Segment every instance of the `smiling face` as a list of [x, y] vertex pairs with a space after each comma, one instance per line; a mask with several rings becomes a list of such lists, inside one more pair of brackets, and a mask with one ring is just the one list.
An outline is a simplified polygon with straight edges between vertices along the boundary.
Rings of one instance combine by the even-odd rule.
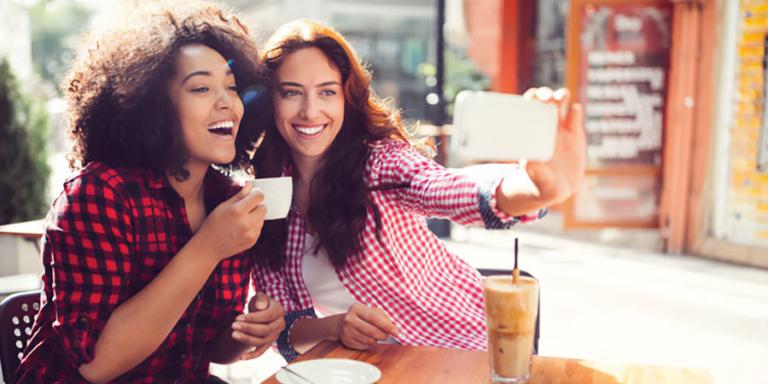
[[213, 164], [223, 164], [231, 162], [235, 156], [235, 140], [244, 109], [243, 104], [238, 95], [235, 78], [226, 60], [216, 51], [204, 45], [198, 44], [190, 44], [180, 47], [176, 57], [176, 73], [169, 83], [168, 89], [170, 98], [176, 109], [188, 158], [187, 167], [191, 168]]
[[276, 90], [273, 96], [275, 113], [275, 123], [278, 131], [290, 148], [294, 161], [318, 163], [340, 131], [344, 118], [345, 101], [343, 91], [341, 74], [320, 49], [311, 47], [297, 50], [285, 57], [276, 72]]

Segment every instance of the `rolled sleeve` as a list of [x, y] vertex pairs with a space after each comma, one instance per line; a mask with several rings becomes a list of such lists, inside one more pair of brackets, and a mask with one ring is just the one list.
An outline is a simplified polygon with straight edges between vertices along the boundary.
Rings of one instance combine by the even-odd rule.
[[53, 303], [56, 313], [53, 330], [60, 338], [68, 356], [75, 367], [93, 361], [95, 344], [111, 313], [127, 296], [128, 277], [131, 269], [132, 232], [131, 217], [123, 205], [124, 201], [107, 182], [96, 177], [87, 176], [72, 180], [65, 185], [65, 192], [54, 204], [55, 215], [50, 216], [46, 231], [46, 252], [50, 252], [50, 267], [52, 274]]
[[534, 221], [542, 218], [548, 213], [548, 209], [544, 208], [538, 210], [530, 214], [524, 215], [512, 216], [505, 213], [498, 208], [496, 196], [496, 192], [502, 181], [505, 172], [516, 171], [516, 168], [512, 168], [505, 166], [506, 169], [501, 169], [497, 172], [478, 172], [476, 176], [485, 176], [476, 178], [476, 182], [478, 187], [478, 199], [480, 212], [486, 229], [507, 229], [518, 223]]
[[231, 319], [244, 312], [248, 296], [249, 277], [248, 272], [251, 267], [251, 261], [254, 256], [249, 250], [245, 252], [221, 261], [216, 271], [218, 286], [216, 291], [218, 299], [217, 306], [227, 320]]
[[292, 346], [289, 341], [290, 339], [290, 333], [295, 322], [304, 318], [318, 318], [313, 308], [309, 308], [307, 309], [289, 312], [284, 316], [285, 328], [280, 334], [277, 340], [278, 352], [289, 362], [293, 360], [299, 356], [299, 354]]

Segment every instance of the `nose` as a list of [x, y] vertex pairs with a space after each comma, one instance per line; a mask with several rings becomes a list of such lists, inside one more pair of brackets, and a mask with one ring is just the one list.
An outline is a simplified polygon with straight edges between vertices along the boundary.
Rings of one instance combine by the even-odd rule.
[[227, 110], [232, 108], [234, 103], [233, 96], [227, 89], [222, 89], [224, 90], [219, 91], [217, 95], [216, 104], [216, 109], [222, 109]]
[[303, 101], [302, 107], [299, 114], [302, 119], [307, 120], [312, 120], [319, 115], [319, 108], [318, 101], [314, 99], [310, 94], [309, 96], [305, 97]]

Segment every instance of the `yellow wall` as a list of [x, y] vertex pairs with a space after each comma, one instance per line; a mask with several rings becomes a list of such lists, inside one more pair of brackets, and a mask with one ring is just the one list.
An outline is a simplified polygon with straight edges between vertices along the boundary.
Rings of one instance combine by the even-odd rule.
[[735, 114], [730, 131], [729, 166], [729, 182], [726, 222], [726, 236], [729, 240], [740, 243], [754, 245], [768, 245], [768, 172], [757, 172], [758, 148], [764, 110], [763, 105], [765, 80], [763, 64], [764, 54], [764, 40], [768, 30], [768, 0], [742, 0], [739, 14], [740, 26], [738, 36], [737, 93]]

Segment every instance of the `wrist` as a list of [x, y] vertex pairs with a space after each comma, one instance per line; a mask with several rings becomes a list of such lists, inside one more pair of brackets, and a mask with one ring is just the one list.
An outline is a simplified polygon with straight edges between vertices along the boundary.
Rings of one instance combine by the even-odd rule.
[[508, 215], [513, 216], [523, 215], [542, 207], [546, 206], [546, 199], [541, 193], [535, 182], [524, 170], [521, 169], [504, 176], [495, 191], [496, 203], [496, 208]]
[[344, 314], [338, 314], [319, 319], [321, 321], [325, 321], [323, 328], [323, 339], [328, 340], [335, 341], [340, 339], [340, 332], [341, 324]]
[[202, 262], [206, 265], [211, 266], [213, 269], [221, 259], [217, 252], [217, 248], [200, 235], [196, 234], [183, 246], [182, 250], [189, 254], [198, 262]]

